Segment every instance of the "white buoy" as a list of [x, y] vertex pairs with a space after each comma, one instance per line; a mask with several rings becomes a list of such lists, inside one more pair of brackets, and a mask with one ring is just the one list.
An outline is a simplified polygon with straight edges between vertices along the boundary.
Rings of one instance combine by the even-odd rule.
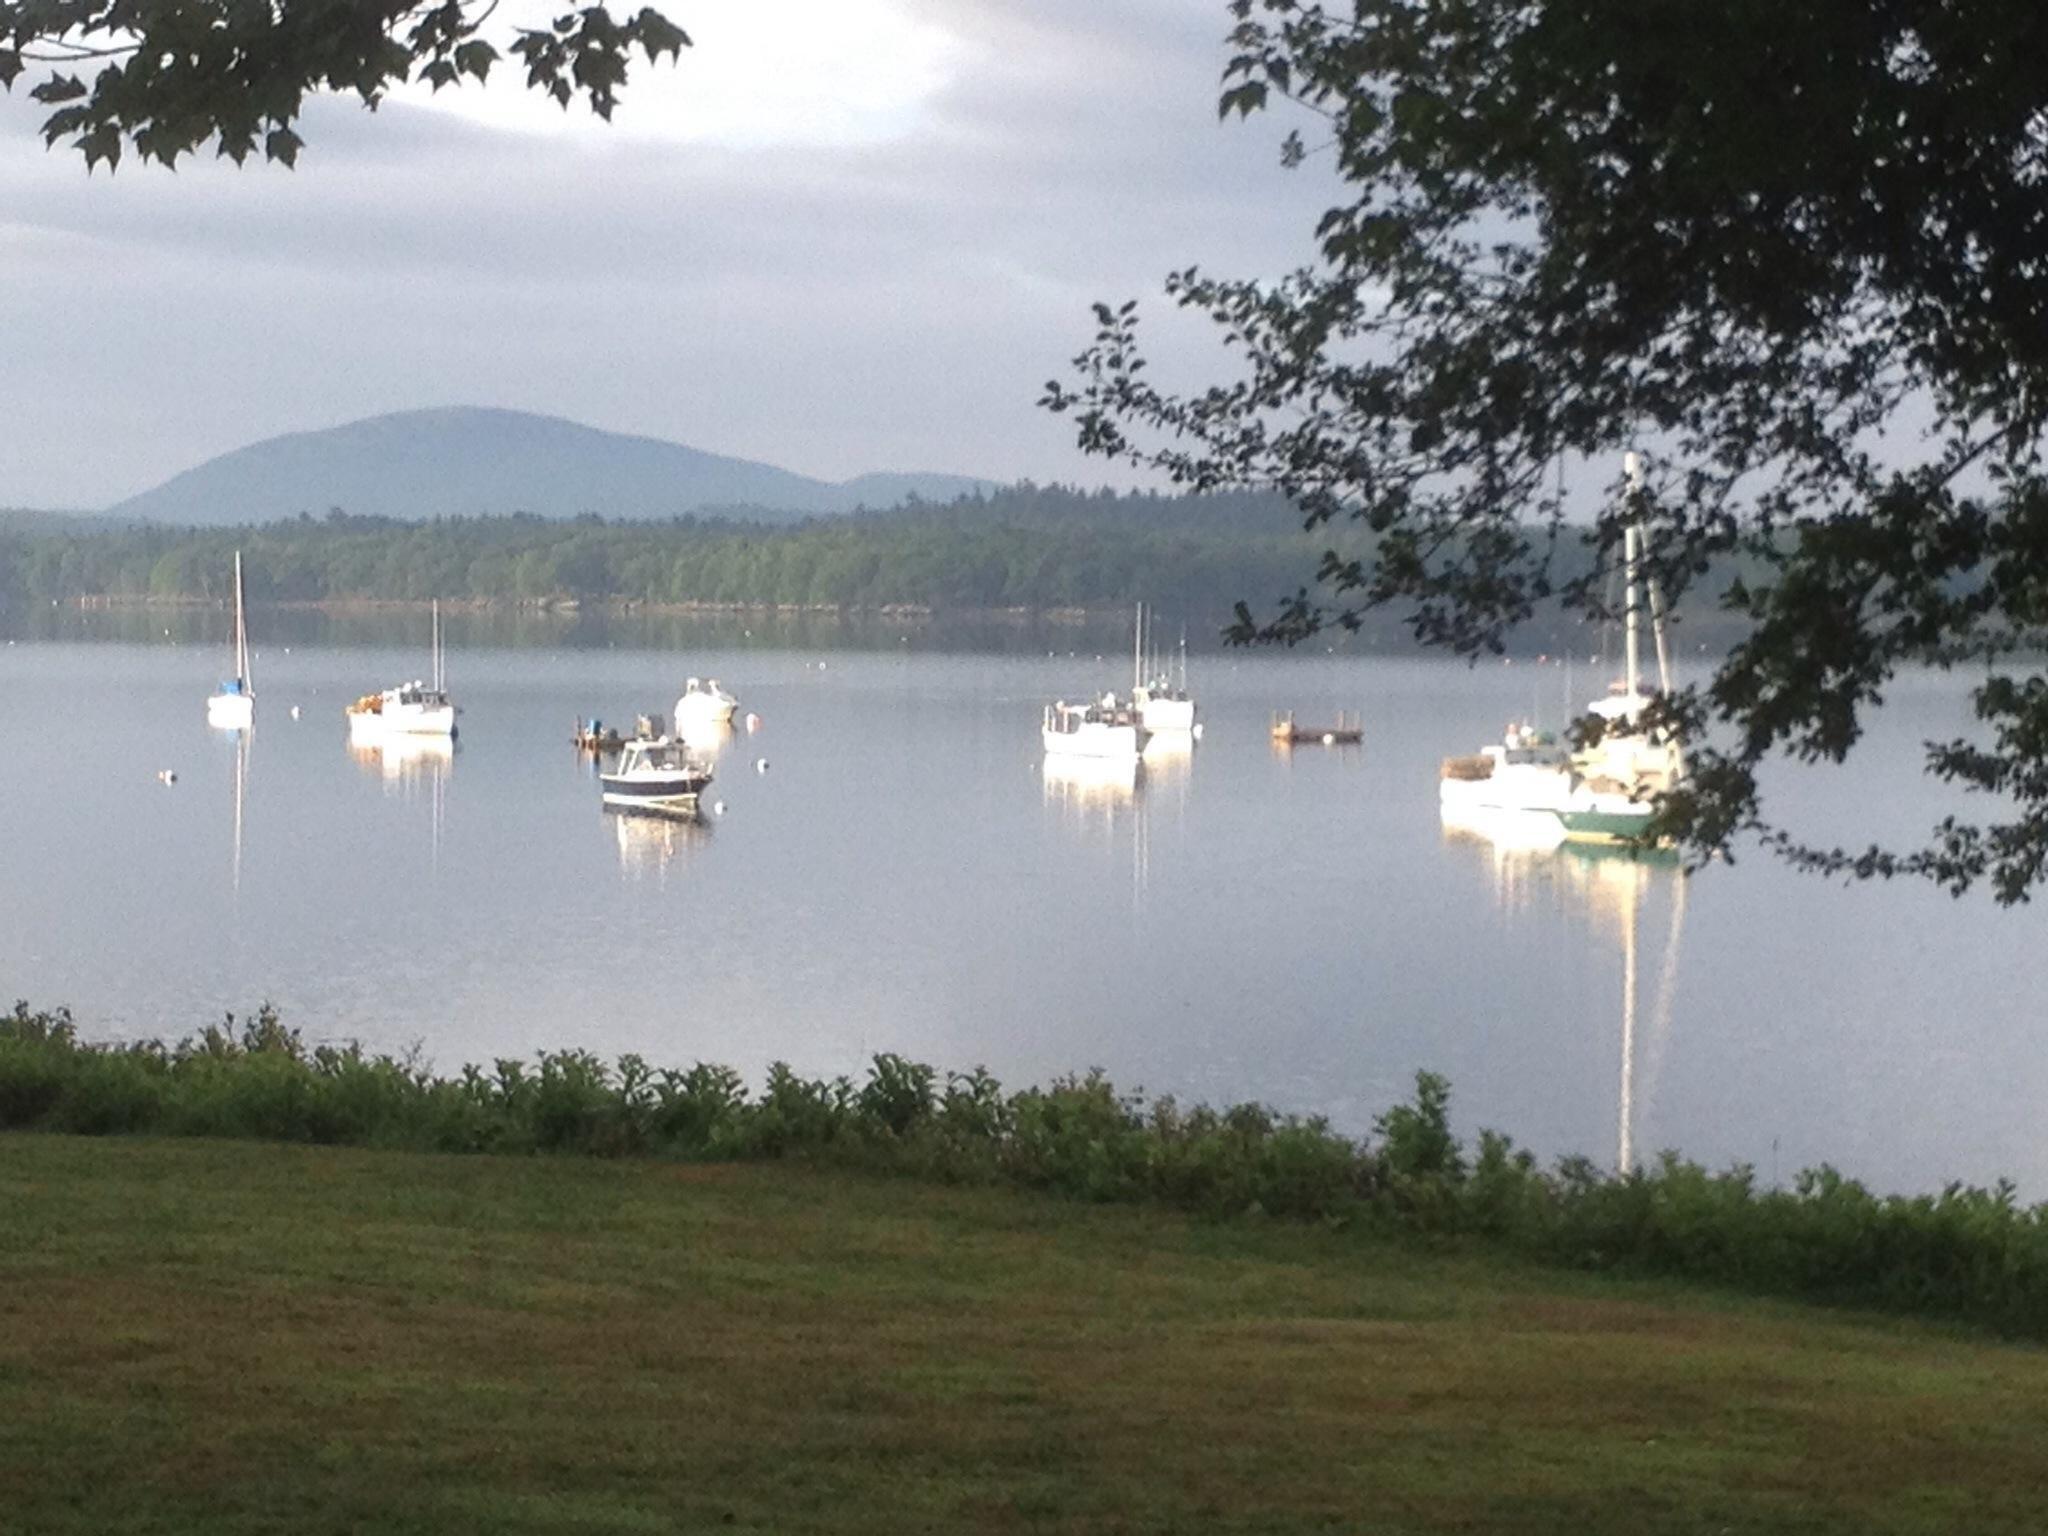
[[1193, 739], [1198, 740], [1202, 738], [1204, 730], [1204, 724], [1198, 722], [1192, 726], [1191, 733]]
[[295, 705], [290, 708], [290, 717], [295, 720], [301, 718], [301, 710], [300, 706]]
[[726, 811], [726, 805], [723, 800], [713, 801], [712, 810], [714, 815], [722, 817]]
[[769, 761], [765, 758], [756, 759], [755, 765], [756, 774], [766, 774], [769, 768]]
[[750, 712], [745, 716], [744, 723], [746, 731], [751, 734], [757, 732], [763, 723], [761, 717], [758, 713]]
[[160, 782], [168, 786], [176, 783], [177, 776], [174, 770], [164, 769], [157, 776]]

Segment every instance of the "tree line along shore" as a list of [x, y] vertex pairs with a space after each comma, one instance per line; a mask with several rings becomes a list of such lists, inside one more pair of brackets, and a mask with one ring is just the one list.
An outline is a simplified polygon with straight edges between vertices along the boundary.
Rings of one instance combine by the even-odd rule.
[[[248, 600], [255, 605], [359, 605], [425, 602], [555, 609], [632, 605], [656, 611], [1082, 616], [1126, 611], [1138, 600], [1187, 624], [1198, 644], [1213, 639], [1244, 601], [1259, 610], [1293, 597], [1313, 581], [1327, 549], [1362, 553], [1371, 536], [1357, 529], [1304, 531], [1288, 502], [1274, 495], [1169, 496], [1019, 487], [989, 495], [777, 526], [721, 516], [648, 523], [511, 516], [404, 522], [332, 511], [239, 528], [65, 527], [49, 517], [0, 524], [0, 611], [63, 603], [219, 604], [227, 599], [233, 553], [241, 550]], [[1395, 649], [1412, 644], [1407, 614], [1389, 609], [1368, 615], [1352, 644]], [[1586, 626], [1552, 609], [1535, 615], [1523, 638], [1531, 651], [1561, 649]], [[1726, 627], [1704, 606], [1684, 632], [1688, 642], [1718, 645]], [[1592, 552], [1561, 544], [1560, 574], [1588, 567]]]

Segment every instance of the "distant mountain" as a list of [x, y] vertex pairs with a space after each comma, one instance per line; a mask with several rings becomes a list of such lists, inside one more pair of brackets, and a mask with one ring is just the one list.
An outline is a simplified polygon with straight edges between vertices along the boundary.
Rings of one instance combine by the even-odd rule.
[[909, 497], [947, 501], [993, 483], [957, 475], [884, 473], [835, 484], [756, 462], [711, 454], [676, 443], [603, 431], [554, 417], [497, 409], [455, 407], [388, 414], [329, 429], [278, 436], [213, 458], [107, 510], [108, 517], [200, 526], [264, 522], [339, 507], [353, 514], [409, 519], [528, 512], [555, 518], [595, 513], [610, 519], [658, 519], [707, 510], [774, 521], [895, 504]]

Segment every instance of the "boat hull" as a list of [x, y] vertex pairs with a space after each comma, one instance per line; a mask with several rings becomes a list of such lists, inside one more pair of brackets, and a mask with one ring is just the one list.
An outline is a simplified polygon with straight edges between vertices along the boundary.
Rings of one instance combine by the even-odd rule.
[[600, 775], [601, 800], [604, 805], [627, 809], [645, 808], [693, 807], [710, 781], [709, 774], [692, 773], [629, 778], [613, 775]]
[[451, 738], [457, 734], [456, 712], [452, 704], [428, 709], [351, 712], [348, 716], [350, 732], [361, 735], [403, 735]]
[[1195, 723], [1195, 702], [1189, 699], [1148, 698], [1142, 706], [1142, 723], [1147, 730], [1156, 733], [1191, 734]]
[[1042, 729], [1043, 750], [1049, 756], [1068, 756], [1098, 759], [1128, 759], [1134, 761], [1139, 757], [1150, 734], [1141, 727], [1126, 725], [1090, 725], [1074, 731], [1061, 731], [1049, 728]]
[[1498, 770], [1488, 777], [1472, 779], [1447, 777], [1439, 779], [1440, 804], [1445, 808], [1508, 812], [1561, 812], [1571, 803], [1572, 785], [1569, 773], [1540, 771], [1520, 772], [1512, 769]]
[[209, 725], [229, 729], [249, 728], [253, 723], [253, 695], [246, 693], [216, 693], [207, 700], [207, 714]]
[[1560, 809], [1557, 813], [1566, 841], [1610, 845], [1633, 842], [1641, 838], [1653, 815], [1652, 807], [1644, 805], [1627, 807]]

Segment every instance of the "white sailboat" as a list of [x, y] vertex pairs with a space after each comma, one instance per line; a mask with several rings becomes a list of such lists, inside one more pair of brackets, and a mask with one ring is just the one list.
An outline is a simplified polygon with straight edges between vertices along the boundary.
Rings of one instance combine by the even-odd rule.
[[[1568, 841], [1625, 842], [1641, 837], [1655, 813], [1653, 797], [1676, 786], [1685, 775], [1680, 746], [1664, 732], [1650, 729], [1644, 720], [1654, 700], [1641, 690], [1639, 636], [1643, 593], [1647, 590], [1661, 695], [1671, 692], [1671, 677], [1662, 599], [1653, 577], [1640, 572], [1644, 538], [1638, 517], [1632, 514], [1623, 532], [1626, 579], [1625, 618], [1625, 677], [1621, 688], [1588, 708], [1603, 721], [1603, 735], [1596, 745], [1572, 755], [1572, 768], [1576, 780], [1570, 801], [1557, 812]], [[1632, 510], [1641, 493], [1641, 458], [1631, 451], [1624, 458]]]
[[[1447, 819], [1506, 813], [1536, 813], [1557, 817], [1563, 838], [1620, 843], [1640, 835], [1653, 815], [1651, 797], [1677, 783], [1683, 772], [1676, 744], [1642, 724], [1653, 699], [1641, 690], [1639, 655], [1641, 590], [1648, 586], [1661, 692], [1669, 692], [1671, 682], [1661, 599], [1653, 581], [1641, 576], [1642, 531], [1632, 515], [1623, 532], [1626, 579], [1625, 677], [1609, 696], [1592, 702], [1586, 711], [1603, 722], [1602, 740], [1594, 747], [1576, 752], [1532, 727], [1511, 723], [1500, 743], [1487, 745], [1476, 754], [1445, 759], [1440, 770], [1440, 806]], [[1630, 451], [1624, 461], [1632, 502], [1641, 489], [1640, 456]]]
[[207, 701], [208, 722], [212, 726], [225, 729], [247, 729], [252, 726], [254, 697], [245, 614], [241, 557], [238, 549], [234, 556], [234, 587], [235, 609], [234, 640], [234, 676], [223, 681]]
[[453, 739], [457, 732], [457, 709], [445, 688], [445, 664], [437, 599], [432, 603], [431, 683], [418, 679], [358, 699], [345, 710], [352, 736], [412, 735]]

